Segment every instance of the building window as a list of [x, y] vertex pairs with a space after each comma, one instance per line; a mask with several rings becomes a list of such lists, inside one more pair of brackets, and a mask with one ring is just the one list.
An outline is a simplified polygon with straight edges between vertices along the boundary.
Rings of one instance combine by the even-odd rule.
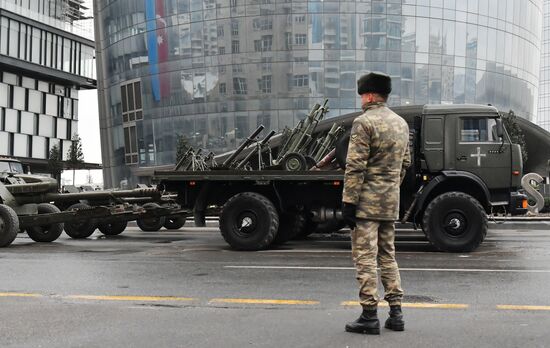
[[220, 37], [224, 37], [224, 26], [222, 25], [218, 25], [217, 28], [217, 36]]
[[295, 44], [298, 45], [306, 45], [307, 41], [307, 35], [305, 34], [296, 34], [295, 37]]
[[230, 7], [232, 7], [232, 8], [237, 6], [237, 0], [230, 0]]
[[271, 72], [272, 70], [272, 57], [262, 57], [262, 59], [261, 70], [264, 72]]
[[272, 76], [270, 75], [266, 75], [259, 79], [258, 78], [259, 89], [261, 93], [271, 93], [272, 87]]
[[232, 53], [240, 53], [240, 44], [239, 40], [233, 40], [232, 43]]
[[272, 30], [273, 26], [273, 20], [270, 18], [255, 18], [253, 21], [253, 28], [255, 31], [264, 30]]
[[241, 73], [243, 72], [243, 68], [242, 64], [234, 64], [236, 65], [232, 65], [232, 72], [235, 73]]
[[239, 35], [239, 22], [236, 20], [232, 20], [231, 23], [231, 33], [234, 37], [235, 36]]
[[218, 50], [220, 51], [218, 51], [220, 55], [224, 55], [225, 53], [225, 47], [219, 47]]
[[293, 87], [301, 87], [308, 86], [309, 84], [309, 82], [308, 75], [294, 75], [293, 78]]
[[265, 35], [261, 37], [261, 40], [254, 40], [254, 47], [256, 52], [272, 51], [272, 35]]
[[226, 95], [227, 91], [226, 93], [226, 83], [220, 83], [219, 87], [219, 91], [220, 95]]
[[138, 161], [137, 140], [136, 131], [136, 126], [134, 125], [128, 127], [124, 127], [124, 133], [125, 155], [125, 160], [126, 164], [136, 164]]
[[246, 78], [236, 77], [238, 78], [233, 78], [233, 84], [234, 94], [241, 95], [246, 95], [247, 93], [247, 85]]
[[292, 32], [286, 32], [285, 35], [285, 49], [287, 50], [291, 50], [293, 42]]
[[297, 15], [295, 16], [294, 17], [294, 21], [297, 23], [305, 23], [306, 19], [306, 15]]
[[122, 120], [123, 118], [125, 154], [125, 164], [136, 164], [138, 161], [137, 138], [136, 131], [136, 121], [139, 121], [143, 119], [141, 88], [141, 81], [134, 81], [121, 86]]

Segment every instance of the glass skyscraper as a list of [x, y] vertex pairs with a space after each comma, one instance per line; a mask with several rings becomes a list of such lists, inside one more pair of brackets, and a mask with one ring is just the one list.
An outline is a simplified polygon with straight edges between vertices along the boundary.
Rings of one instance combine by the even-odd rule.
[[78, 90], [82, 88], [96, 88], [93, 33], [82, 31], [74, 22], [82, 18], [82, 0], [0, 0], [0, 156], [16, 157], [29, 164], [34, 172], [48, 173], [47, 160], [51, 148], [55, 145], [59, 146], [63, 159], [67, 159], [67, 152], [71, 144], [72, 135], [77, 132], [78, 112]]
[[542, 29], [541, 62], [540, 78], [538, 114], [537, 114], [536, 123], [543, 128], [550, 131], [550, 0], [544, 0], [543, 23]]
[[488, 103], [530, 119], [537, 113], [542, 15], [542, 0], [374, 0], [358, 1], [232, 0], [97, 0], [94, 5], [96, 29], [102, 146], [106, 187], [147, 181], [154, 168], [167, 168], [175, 163], [175, 145], [178, 134], [186, 137], [192, 146], [219, 152], [234, 149], [260, 124], [275, 130], [294, 125], [305, 116], [313, 104], [329, 97], [330, 117], [360, 109], [355, 80], [369, 71], [381, 71], [392, 75], [394, 90], [390, 98], [390, 105], [437, 103]]

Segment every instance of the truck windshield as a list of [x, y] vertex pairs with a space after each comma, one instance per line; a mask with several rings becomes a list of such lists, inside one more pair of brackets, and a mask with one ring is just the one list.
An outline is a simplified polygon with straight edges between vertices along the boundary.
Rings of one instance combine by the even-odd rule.
[[0, 172], [13, 173], [23, 173], [23, 167], [21, 163], [15, 162], [10, 162], [8, 161], [4, 162], [0, 161]]

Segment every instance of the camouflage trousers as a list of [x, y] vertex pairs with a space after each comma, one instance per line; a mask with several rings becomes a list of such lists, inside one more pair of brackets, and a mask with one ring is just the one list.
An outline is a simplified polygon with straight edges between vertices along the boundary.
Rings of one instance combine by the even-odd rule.
[[400, 305], [403, 297], [400, 275], [397, 263], [395, 259], [395, 249], [394, 245], [395, 233], [395, 226], [393, 221], [377, 221], [358, 219], [356, 228], [351, 232], [352, 248], [352, 255], [357, 271], [357, 277], [360, 287], [359, 295], [361, 305], [367, 309], [373, 309], [377, 307], [379, 301], [379, 297], [377, 289], [378, 282], [377, 271], [377, 260], [381, 271], [381, 278], [385, 293], [384, 299], [391, 305]]

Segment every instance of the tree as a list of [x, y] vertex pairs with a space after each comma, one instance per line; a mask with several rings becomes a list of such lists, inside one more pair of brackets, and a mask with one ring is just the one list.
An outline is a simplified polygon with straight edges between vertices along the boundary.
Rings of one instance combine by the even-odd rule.
[[188, 140], [184, 135], [178, 134], [176, 138], [176, 165], [180, 161], [189, 148], [191, 147]]
[[60, 185], [61, 173], [63, 169], [62, 156], [58, 145], [56, 143], [50, 150], [48, 161], [48, 168], [49, 172], [57, 181], [58, 189]]
[[84, 161], [84, 157], [82, 149], [82, 141], [78, 134], [74, 134], [72, 138], [72, 142], [67, 153], [68, 160], [66, 161], [68, 168], [73, 170], [73, 186], [75, 183], [75, 170], [81, 168]]
[[520, 145], [522, 154], [523, 164], [527, 163], [528, 155], [528, 150], [527, 148], [524, 134], [521, 128], [518, 124], [516, 120], [517, 116], [515, 114], [511, 109], [508, 113], [501, 113], [504, 125], [511, 139], [512, 143]]

